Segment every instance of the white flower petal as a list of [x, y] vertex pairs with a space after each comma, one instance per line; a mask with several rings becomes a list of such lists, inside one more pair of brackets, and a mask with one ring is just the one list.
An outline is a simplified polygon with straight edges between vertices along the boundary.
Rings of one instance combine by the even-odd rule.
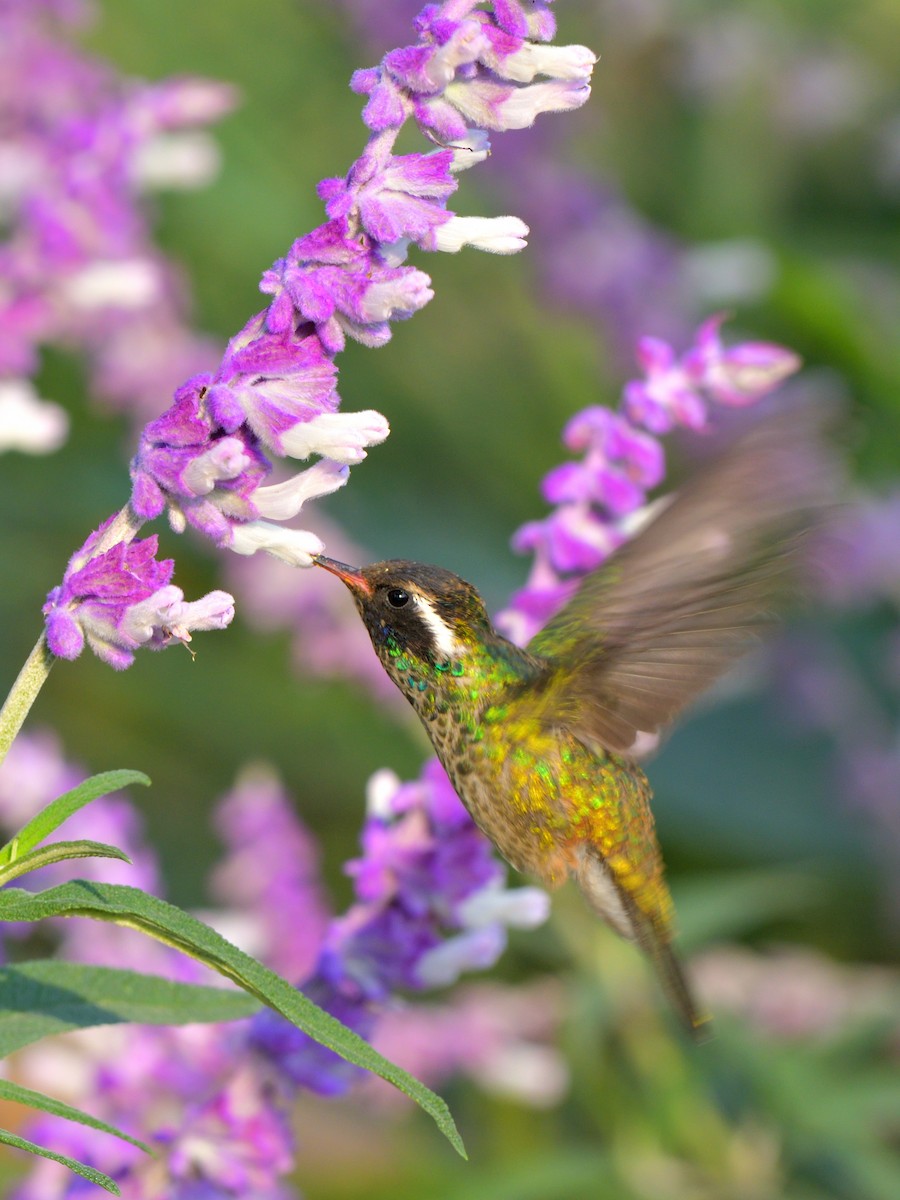
[[261, 520], [233, 526], [230, 548], [236, 553], [248, 556], [262, 550], [293, 566], [308, 567], [313, 565], [313, 557], [324, 551], [324, 542], [310, 531], [288, 529], [276, 524]]
[[184, 471], [183, 480], [186, 486], [196, 496], [208, 495], [220, 480], [234, 479], [249, 467], [251, 460], [245, 452], [244, 445], [239, 438], [227, 437], [215, 443], [211, 448], [195, 458]]
[[491, 146], [488, 131], [480, 129], [470, 129], [466, 137], [454, 139], [446, 148], [454, 152], [450, 168], [451, 172], [455, 174], [479, 164], [487, 159], [491, 153]]
[[138, 149], [132, 164], [131, 173], [136, 185], [144, 189], [160, 189], [165, 188], [192, 189], [206, 186], [217, 176], [222, 158], [217, 144], [208, 133], [201, 131], [157, 134]]
[[366, 457], [365, 447], [384, 441], [389, 432], [388, 421], [380, 414], [372, 409], [357, 413], [324, 413], [306, 422], [299, 422], [281, 436], [281, 448], [285, 454], [301, 459], [316, 453], [341, 463], [354, 464]]
[[419, 959], [416, 974], [425, 987], [447, 986], [455, 982], [465, 970], [487, 969], [496, 962], [506, 945], [505, 931], [501, 925], [489, 925], [451, 937], [427, 952]]
[[453, 253], [458, 252], [464, 245], [494, 253], [505, 254], [517, 252], [525, 247], [529, 228], [525, 223], [515, 216], [505, 216], [489, 218], [454, 216], [436, 229], [434, 237], [436, 249]]
[[130, 606], [123, 616], [120, 626], [122, 632], [139, 644], [147, 643], [160, 627], [168, 627], [170, 619], [177, 613], [178, 607], [184, 600], [183, 591], [175, 585], [168, 585], [159, 589], [147, 598]]
[[59, 448], [65, 441], [69, 426], [69, 420], [65, 410], [55, 404], [41, 399], [27, 380], [8, 379], [0, 382], [0, 452], [11, 449], [33, 454], [50, 453]]
[[519, 129], [529, 127], [541, 113], [550, 112], [571, 111], [584, 105], [589, 97], [591, 89], [587, 84], [576, 81], [551, 80], [517, 87], [499, 108], [503, 129]]
[[489, 885], [467, 899], [459, 908], [460, 918], [468, 928], [477, 928], [496, 923], [517, 928], [531, 928], [541, 924], [547, 919], [550, 909], [550, 899], [547, 893], [536, 887], [524, 887], [509, 889], [502, 885]]
[[257, 510], [263, 518], [279, 521], [290, 519], [298, 513], [306, 501], [332, 493], [344, 485], [349, 477], [349, 467], [325, 458], [306, 470], [279, 484], [259, 488], [253, 493], [252, 500]]
[[520, 50], [508, 56], [499, 56], [495, 69], [502, 77], [516, 82], [529, 83], [538, 75], [565, 81], [589, 81], [597, 58], [589, 48], [580, 45], [558, 46], [525, 42]]
[[366, 815], [379, 819], [389, 819], [393, 814], [392, 804], [394, 796], [401, 785], [400, 779], [394, 772], [386, 767], [375, 772], [369, 779], [366, 786]]
[[114, 307], [132, 310], [144, 308], [161, 294], [163, 283], [158, 266], [148, 259], [134, 259], [99, 261], [88, 265], [63, 282], [60, 288], [64, 297], [75, 309], [90, 310], [107, 307]]

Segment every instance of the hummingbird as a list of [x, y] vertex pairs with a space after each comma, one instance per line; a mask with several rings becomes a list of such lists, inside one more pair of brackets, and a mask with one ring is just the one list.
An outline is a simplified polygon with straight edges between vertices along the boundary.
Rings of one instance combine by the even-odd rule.
[[476, 588], [445, 568], [404, 560], [388, 560], [357, 568], [317, 555], [313, 563], [337, 576], [349, 589], [384, 669], [416, 711], [460, 800], [506, 861], [552, 890], [572, 876], [595, 913], [649, 956], [665, 993], [685, 1028], [697, 1037], [706, 1021], [673, 946], [674, 914], [650, 805], [651, 787], [635, 755], [757, 641], [794, 587], [799, 548], [830, 506], [834, 476], [820, 433], [821, 420], [804, 410], [761, 422], [692, 478], [598, 569], [584, 577], [571, 597], [523, 649], [497, 631]]

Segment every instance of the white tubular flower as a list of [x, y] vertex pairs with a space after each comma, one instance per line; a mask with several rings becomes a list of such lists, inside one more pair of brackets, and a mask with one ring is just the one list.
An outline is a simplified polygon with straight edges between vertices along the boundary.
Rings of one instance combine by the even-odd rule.
[[260, 520], [233, 526], [233, 535], [230, 547], [236, 553], [247, 556], [262, 550], [292, 566], [309, 567], [313, 565], [313, 558], [324, 550], [324, 543], [314, 534], [308, 531], [285, 528], [267, 521]]
[[504, 128], [517, 129], [530, 127], [540, 113], [570, 111], [583, 106], [590, 93], [590, 86], [579, 81], [550, 80], [545, 82], [531, 84], [514, 90], [499, 107]]
[[249, 467], [251, 461], [240, 439], [232, 437], [226, 437], [213, 444], [210, 449], [192, 460], [184, 472], [183, 482], [195, 496], [202, 496], [210, 493], [219, 481], [234, 479]]
[[434, 294], [431, 284], [431, 278], [423, 272], [411, 270], [401, 278], [372, 283], [367, 289], [360, 305], [360, 312], [365, 322], [380, 322], [394, 319], [397, 314], [415, 312], [431, 300]]
[[525, 42], [521, 49], [499, 60], [497, 67], [499, 73], [505, 78], [516, 82], [529, 83], [537, 76], [541, 75], [558, 80], [588, 83], [597, 59], [589, 48], [580, 45], [556, 46], [529, 42]]
[[29, 382], [19, 379], [0, 380], [0, 452], [13, 449], [32, 454], [52, 453], [65, 442], [69, 427], [69, 420], [65, 410], [58, 405], [41, 399]]
[[298, 423], [281, 436], [281, 441], [284, 452], [292, 457], [304, 459], [314, 452], [349, 466], [366, 458], [366, 447], [383, 442], [389, 434], [388, 421], [380, 414], [372, 409], [357, 413], [323, 413], [309, 421]]
[[525, 248], [529, 227], [516, 216], [504, 216], [491, 218], [454, 216], [434, 231], [434, 249], [454, 253], [467, 246], [493, 253], [502, 254], [515, 253]]
[[416, 973], [423, 986], [430, 987], [448, 986], [456, 981], [464, 971], [488, 968], [496, 962], [506, 945], [505, 929], [499, 923], [470, 930], [449, 938], [424, 954], [419, 961]]
[[410, 239], [405, 237], [390, 243], [381, 243], [380, 248], [380, 255], [387, 267], [400, 267], [407, 260], [410, 243]]
[[365, 798], [367, 815], [381, 820], [386, 820], [393, 816], [392, 801], [401, 784], [399, 777], [391, 770], [386, 767], [375, 772], [369, 779], [366, 786], [366, 794]]
[[497, 923], [516, 928], [533, 928], [545, 922], [550, 912], [550, 899], [547, 893], [536, 887], [523, 887], [507, 890], [502, 883], [489, 885], [468, 898], [459, 908], [459, 916], [467, 928], [478, 928]]
[[491, 155], [491, 144], [487, 131], [480, 129], [471, 129], [465, 138], [457, 138], [446, 148], [451, 150], [453, 155], [450, 169], [452, 173], [457, 174], [486, 160]]
[[192, 630], [199, 632], [224, 629], [233, 621], [235, 608], [234, 599], [230, 594], [216, 589], [195, 601], [177, 603], [165, 614], [166, 618], [162, 633], [184, 642], [190, 642]]
[[344, 486], [349, 476], [349, 468], [345, 465], [328, 459], [324, 459], [280, 484], [257, 488], [253, 495], [253, 504], [262, 517], [277, 521], [289, 520], [298, 513], [306, 501], [329, 494]]
[[120, 633], [133, 640], [134, 645], [145, 645], [152, 642], [159, 648], [173, 640], [191, 642], [191, 632], [223, 629], [229, 625], [234, 615], [234, 598], [223, 591], [213, 591], [195, 601], [185, 602], [182, 590], [173, 584], [161, 588], [145, 599], [128, 606], [119, 626]]
[[218, 175], [222, 156], [214, 139], [202, 130], [176, 133], [162, 133], [153, 137], [137, 150], [132, 167], [132, 177], [137, 186], [145, 190], [174, 189], [193, 189], [206, 186]]
[[131, 259], [99, 261], [89, 265], [62, 282], [61, 287], [65, 299], [76, 309], [88, 311], [108, 307], [132, 310], [144, 308], [161, 294], [163, 284], [158, 266], [149, 259], [133, 258]]

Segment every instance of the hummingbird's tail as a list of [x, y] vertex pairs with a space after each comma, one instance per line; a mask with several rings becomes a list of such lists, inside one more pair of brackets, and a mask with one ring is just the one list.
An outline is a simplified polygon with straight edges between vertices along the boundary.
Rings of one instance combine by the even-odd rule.
[[575, 867], [576, 880], [592, 909], [617, 932], [628, 940], [636, 942], [652, 962], [664, 994], [684, 1027], [694, 1040], [704, 1041], [710, 1034], [709, 1017], [704, 1014], [695, 999], [681, 963], [672, 946], [671, 935], [640, 910], [629, 895], [618, 883], [602, 856], [589, 845], [582, 844], [578, 849]]

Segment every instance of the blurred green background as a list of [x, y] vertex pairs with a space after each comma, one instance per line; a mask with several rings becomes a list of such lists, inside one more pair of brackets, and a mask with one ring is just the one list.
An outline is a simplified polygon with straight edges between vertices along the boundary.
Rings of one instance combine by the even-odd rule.
[[[781, 341], [802, 353], [814, 377], [849, 397], [852, 470], [865, 485], [887, 490], [900, 469], [900, 227], [900, 7], [895, 0], [741, 2], [567, 2], [558, 4], [561, 41], [585, 42], [601, 54], [589, 107], [573, 116], [543, 118], [557, 154], [618, 188], [646, 219], [684, 245], [750, 238], [769, 255], [771, 285], [739, 306], [734, 332]], [[727, 1016], [714, 1045], [686, 1055], [647, 1014], [608, 1038], [604, 988], [643, 969], [608, 938], [598, 945], [573, 896], [560, 896], [553, 927], [518, 938], [498, 973], [511, 980], [551, 971], [566, 981], [570, 1016], [562, 1035], [574, 1078], [570, 1097], [554, 1112], [536, 1112], [459, 1083], [448, 1092], [473, 1160], [459, 1165], [418, 1118], [366, 1134], [363, 1112], [307, 1102], [302, 1115], [300, 1184], [310, 1197], [413, 1196], [452, 1200], [588, 1197], [884, 1197], [900, 1195], [900, 1090], [883, 1025], [857, 1024], [834, 1043], [771, 1042]], [[496, 609], [524, 578], [527, 564], [508, 550], [510, 532], [543, 511], [538, 481], [562, 457], [558, 434], [568, 416], [590, 403], [618, 403], [624, 356], [592, 318], [548, 307], [529, 251], [509, 259], [465, 253], [416, 261], [433, 276], [436, 299], [377, 353], [351, 344], [340, 360], [343, 407], [384, 411], [393, 432], [324, 507], [374, 558], [399, 556], [440, 562], [475, 582]], [[155, 786], [137, 798], [177, 903], [203, 904], [205, 875], [218, 853], [206, 815], [246, 761], [264, 758], [278, 767], [320, 843], [338, 909], [350, 896], [339, 866], [355, 852], [366, 778], [382, 765], [412, 778], [426, 754], [418, 728], [347, 685], [296, 677], [289, 663], [287, 635], [259, 635], [239, 620], [227, 634], [196, 639], [196, 653], [147, 654], [121, 675], [89, 656], [55, 667], [32, 719], [58, 729], [68, 753], [93, 771], [124, 765], [148, 771]], [[215, 132], [224, 160], [219, 178], [203, 192], [168, 194], [157, 201], [160, 245], [182, 264], [196, 296], [196, 323], [223, 342], [260, 306], [259, 273], [323, 216], [315, 182], [344, 172], [365, 143], [359, 101], [346, 87], [351, 70], [374, 61], [344, 3], [121, 0], [105, 4], [85, 43], [127, 73], [150, 79], [196, 72], [238, 84], [244, 102]], [[651, 766], [659, 829], [688, 946], [719, 938], [810, 946], [843, 962], [895, 964], [900, 927], [879, 830], [843, 802], [828, 737], [798, 730], [771, 688], [725, 699], [687, 720]], [[90, 402], [78, 363], [56, 352], [47, 356], [39, 387], [71, 411], [74, 431], [64, 450], [43, 460], [8, 454], [0, 470], [2, 675], [11, 681], [40, 630], [40, 606], [75, 546], [126, 498], [133, 429]], [[887, 602], [873, 611], [814, 619], [862, 662], [877, 655], [897, 616]], [[160, 529], [163, 550], [177, 560], [176, 581], [190, 597], [221, 584], [217, 558], [195, 540]], [[457, 206], [463, 213], [498, 213], [488, 170], [463, 176]], [[333, 1159], [343, 1139], [358, 1139], [362, 1169]], [[881, 697], [895, 723], [897, 697]]]

